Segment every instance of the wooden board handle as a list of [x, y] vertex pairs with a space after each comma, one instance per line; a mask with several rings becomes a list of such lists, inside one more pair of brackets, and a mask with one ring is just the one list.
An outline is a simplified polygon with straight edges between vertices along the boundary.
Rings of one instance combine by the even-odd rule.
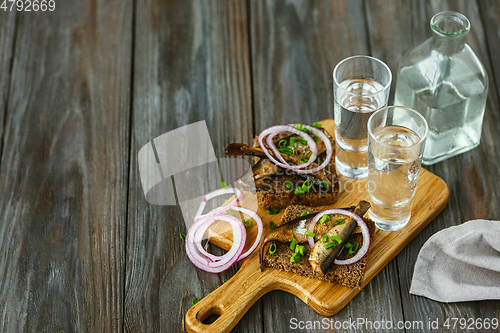
[[[275, 279], [268, 274], [269, 270], [264, 270], [264, 272], [259, 272], [258, 260], [247, 260], [233, 277], [214, 291], [202, 299], [191, 308], [186, 315], [186, 327], [189, 332], [230, 332], [231, 330], [252, 305], [264, 294], [274, 289], [273, 287]], [[209, 324], [202, 323], [211, 315], [217, 315], [219, 316], [213, 323]]]

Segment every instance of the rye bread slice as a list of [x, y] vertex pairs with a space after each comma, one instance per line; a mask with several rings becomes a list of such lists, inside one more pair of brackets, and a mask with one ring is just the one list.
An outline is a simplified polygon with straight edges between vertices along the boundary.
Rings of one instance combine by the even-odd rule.
[[[332, 182], [334, 185], [328, 192], [309, 192], [304, 194], [296, 195], [293, 190], [288, 192], [284, 191], [277, 191], [273, 190], [265, 192], [266, 191], [257, 191], [258, 206], [263, 209], [278, 209], [285, 208], [292, 205], [321, 206], [333, 204], [337, 200], [340, 188], [337, 179], [335, 165], [335, 156], [334, 154], [325, 169], [331, 172], [333, 176]], [[285, 188], [285, 180], [273, 180], [276, 188], [282, 189]], [[260, 147], [256, 136], [253, 140], [253, 147]], [[273, 141], [279, 140], [285, 136], [281, 132]], [[254, 157], [253, 161], [256, 163], [261, 159], [258, 157]], [[332, 138], [331, 144], [335, 148], [335, 143]], [[292, 181], [295, 185], [297, 182]]]
[[[291, 263], [290, 259], [294, 252], [290, 248], [290, 243], [282, 243], [276, 242], [276, 251], [272, 256], [266, 250], [263, 261], [264, 267], [272, 268], [305, 276], [328, 282], [337, 282], [351, 288], [361, 288], [361, 284], [365, 274], [366, 264], [369, 252], [365, 256], [355, 263], [348, 265], [332, 265], [324, 276], [320, 277], [316, 275], [308, 261], [310, 250], [309, 245], [304, 243], [305, 251], [299, 262]], [[310, 213], [315, 213], [321, 211], [322, 209], [297, 205], [294, 205], [287, 208], [282, 216], [281, 225], [300, 216], [301, 213], [306, 210]], [[363, 236], [355, 231], [347, 240], [352, 244], [358, 244], [361, 248], [363, 241]], [[375, 230], [375, 223], [367, 218], [363, 218], [367, 225], [370, 233], [371, 238]], [[345, 249], [340, 254], [338, 259], [344, 260], [351, 257]]]

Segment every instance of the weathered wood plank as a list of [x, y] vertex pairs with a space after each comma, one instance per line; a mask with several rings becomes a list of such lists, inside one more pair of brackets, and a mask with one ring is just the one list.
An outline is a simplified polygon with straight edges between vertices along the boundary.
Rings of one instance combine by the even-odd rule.
[[108, 2], [59, 1], [55, 12], [20, 12], [8, 108], [8, 114], [0, 175], [0, 330], [7, 332], [68, 332], [72, 331], [109, 332], [121, 331], [123, 315], [124, 248], [129, 151], [129, 105], [132, 1]]
[[[194, 267], [186, 256], [184, 243], [178, 235], [187, 231], [183, 214], [178, 206], [157, 206], [149, 204], [144, 198], [137, 162], [137, 155], [140, 148], [159, 135], [194, 122], [205, 120], [217, 158], [224, 157], [224, 150], [228, 143], [236, 141], [248, 142], [253, 136], [252, 121], [249, 50], [246, 1], [154, 1], [138, 2], [136, 10], [133, 108], [133, 122], [129, 199], [125, 309], [125, 331], [163, 332], [180, 331], [184, 328], [184, 317], [194, 298], [201, 298], [214, 290], [235, 272], [236, 267], [222, 274], [206, 273]], [[200, 168], [195, 172], [191, 171], [188, 179], [180, 184], [178, 177], [174, 176], [178, 200], [181, 187], [190, 189], [187, 194], [200, 195], [219, 186], [216, 171]], [[261, 306], [259, 301], [235, 328], [236, 332], [262, 332]], [[199, 201], [194, 204], [198, 208]]]
[[15, 32], [15, 28], [17, 12], [4, 11], [0, 10], [0, 72], [3, 75], [0, 75], [0, 138], [3, 138], [5, 111], [7, 104], [9, 89], [9, 84], [11, 76], [12, 53], [14, 44]]
[[[409, 294], [409, 290], [415, 262], [420, 249], [424, 243], [431, 235], [444, 228], [477, 218], [498, 219], [500, 212], [498, 205], [498, 186], [500, 159], [495, 151], [500, 145], [498, 134], [500, 130], [500, 114], [496, 87], [484, 35], [486, 30], [491, 30], [491, 26], [482, 22], [476, 2], [472, 1], [436, 1], [419, 1], [408, 2], [394, 1], [367, 1], [371, 43], [374, 56], [386, 61], [395, 74], [400, 59], [408, 50], [422, 42], [432, 34], [429, 25], [430, 18], [439, 11], [450, 10], [459, 11], [467, 16], [471, 23], [471, 32], [465, 37], [487, 69], [490, 80], [490, 87], [484, 122], [482, 141], [479, 147], [471, 151], [429, 167], [428, 169], [445, 180], [450, 190], [449, 206], [401, 252], [397, 259], [398, 263], [405, 320], [418, 320], [439, 319], [441, 324], [449, 317], [484, 318], [497, 318], [500, 310], [500, 303], [489, 301], [445, 304], [433, 301], [426, 298]], [[417, 332], [421, 330], [407, 330], [407, 332]], [[492, 5], [483, 10], [492, 10]], [[461, 331], [457, 329], [449, 331]]]
[[[370, 54], [369, 40], [366, 34], [365, 15], [362, 1], [251, 1], [252, 61], [256, 132], [272, 125], [299, 121], [308, 123], [333, 117], [332, 71], [337, 63], [344, 58], [356, 54]], [[299, 321], [331, 319], [342, 322], [359, 318], [366, 318], [372, 321], [386, 319], [390, 315], [392, 320], [402, 320], [401, 301], [399, 293], [396, 264], [392, 262], [341, 311], [331, 318], [322, 316], [316, 313], [296, 297], [283, 292], [273, 292], [263, 297], [264, 325], [266, 331], [275, 332], [291, 331], [291, 321], [294, 317]], [[363, 332], [371, 330], [360, 327], [358, 331]], [[312, 332], [316, 330], [300, 330]]]

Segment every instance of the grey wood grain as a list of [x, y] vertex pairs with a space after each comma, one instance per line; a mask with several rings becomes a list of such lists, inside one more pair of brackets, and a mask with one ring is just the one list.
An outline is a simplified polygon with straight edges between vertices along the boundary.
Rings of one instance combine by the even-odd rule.
[[4, 11], [0, 11], [0, 73], [2, 73], [0, 76], [0, 138], [3, 138], [5, 111], [7, 103], [9, 92], [9, 84], [11, 76], [12, 54], [15, 37], [15, 28], [17, 12]]
[[129, 105], [132, 7], [130, 1], [107, 2], [57, 1], [57, 11], [19, 13], [19, 23], [15, 47], [8, 113], [0, 174], [0, 311], [0, 330], [4, 332], [116, 332], [122, 329], [123, 311], [124, 251], [129, 145]]
[[[309, 123], [333, 117], [332, 72], [336, 64], [344, 58], [356, 54], [370, 54], [370, 45], [366, 31], [364, 6], [362, 1], [251, 1], [252, 71], [255, 111], [255, 122], [257, 132], [272, 125], [299, 121]], [[398, 277], [395, 262], [391, 263], [378, 275], [340, 312], [332, 317], [325, 317], [318, 314], [296, 297], [280, 291], [271, 292], [263, 297], [264, 325], [265, 332], [282, 332], [293, 331], [291, 320], [304, 321], [319, 321], [332, 319], [341, 322], [363, 318], [373, 321], [383, 319], [402, 320], [401, 302], [398, 284]], [[361, 325], [357, 331], [362, 332], [373, 331]], [[335, 331], [350, 332], [352, 327], [346, 327]], [[319, 331], [315, 329], [302, 329], [298, 331]]]
[[[201, 298], [213, 291], [235, 272], [237, 266], [221, 274], [208, 273], [195, 268], [186, 255], [183, 241], [179, 237], [179, 233], [185, 233], [190, 222], [183, 219], [183, 211], [177, 206], [154, 206], [145, 201], [136, 161], [139, 149], [155, 137], [185, 125], [205, 120], [217, 158], [225, 157], [225, 147], [231, 142], [250, 142], [253, 133], [252, 118], [247, 7], [245, 1], [158, 1], [139, 2], [136, 7], [133, 108], [129, 206], [129, 214], [127, 232], [127, 256], [125, 302], [125, 331], [176, 332], [184, 330], [184, 317], [194, 298]], [[187, 195], [202, 195], [220, 185], [214, 169], [200, 167], [195, 170], [189, 169], [189, 177], [178, 183], [178, 175], [174, 176], [178, 200], [180, 191]], [[258, 301], [235, 328], [235, 332], [262, 332], [261, 305]], [[233, 166], [237, 175], [243, 171], [236, 162]], [[195, 200], [191, 206], [197, 209], [200, 202]], [[172, 144], [183, 145], [181, 140]], [[187, 186], [192, 192], [185, 191]]]
[[[500, 159], [494, 151], [500, 146], [500, 129], [498, 101], [498, 92], [491, 67], [490, 58], [484, 34], [490, 27], [482, 22], [476, 1], [415, 1], [403, 3], [399, 1], [367, 1], [371, 43], [374, 56], [380, 57], [388, 63], [392, 70], [396, 71], [400, 59], [407, 51], [431, 36], [429, 21], [434, 14], [446, 10], [454, 10], [465, 14], [471, 22], [471, 30], [466, 39], [486, 67], [490, 78], [490, 88], [484, 121], [484, 125], [480, 147], [427, 168], [444, 179], [450, 189], [450, 195], [448, 205], [443, 212], [422, 231], [397, 257], [405, 321], [423, 320], [427, 324], [428, 318], [432, 320], [439, 319], [441, 326], [447, 318], [498, 318], [500, 303], [491, 301], [455, 303], [445, 304], [433, 301], [426, 298], [409, 294], [409, 290], [415, 262], [420, 249], [430, 236], [441, 229], [473, 219], [483, 218], [488, 219], [498, 219], [500, 212], [498, 205], [498, 186]], [[459, 327], [448, 330], [440, 326], [445, 331], [462, 332]], [[406, 332], [419, 332], [422, 330], [410, 329]], [[386, 17], [401, 18], [387, 21]]]

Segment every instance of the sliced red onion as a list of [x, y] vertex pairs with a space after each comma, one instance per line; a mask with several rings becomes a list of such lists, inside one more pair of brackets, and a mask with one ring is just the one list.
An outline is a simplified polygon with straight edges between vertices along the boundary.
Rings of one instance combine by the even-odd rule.
[[[307, 174], [314, 173], [326, 167], [329, 163], [333, 155], [333, 149], [332, 145], [330, 141], [324, 132], [312, 126], [307, 125], [303, 125], [303, 128], [309, 129], [312, 133], [316, 135], [322, 140], [325, 145], [325, 147], [327, 155], [323, 163], [316, 168], [312, 169], [303, 169], [295, 171], [298, 173], [305, 174]], [[296, 125], [294, 124], [288, 124], [288, 126], [292, 127]], [[308, 159], [312, 161], [312, 158]]]
[[261, 219], [257, 213], [249, 209], [244, 208], [240, 207], [235, 207], [231, 210], [238, 211], [239, 211], [251, 217], [256, 223], [258, 227], [258, 233], [255, 240], [253, 244], [248, 251], [244, 253], [239, 257], [238, 261], [239, 261], [245, 258], [253, 252], [260, 242], [261, 236], [262, 238], [263, 228], [263, 224]]
[[[285, 125], [276, 125], [268, 128], [261, 132], [258, 137], [258, 141], [261, 148], [269, 159], [275, 164], [280, 167], [295, 170], [301, 169], [308, 166], [313, 162], [317, 155], [317, 148], [315, 143], [311, 136], [310, 136], [304, 132], [296, 130], [293, 126]], [[305, 140], [306, 140], [312, 152], [311, 158], [306, 163], [299, 165], [290, 165], [286, 163], [272, 141], [272, 139], [276, 134], [287, 131], [285, 132], [291, 132], [300, 136]], [[282, 162], [279, 161], [274, 158], [265, 147], [263, 143], [263, 138], [269, 136], [267, 141], [268, 145], [273, 152]]]
[[[355, 256], [349, 259], [345, 260], [339, 260], [337, 259], [333, 262], [338, 265], [345, 265], [354, 263], [361, 259], [368, 251], [370, 243], [370, 235], [369, 230], [366, 224], [363, 219], [353, 212], [341, 209], [329, 209], [321, 212], [316, 215], [310, 222], [307, 230], [314, 233], [314, 227], [316, 223], [320, 220], [322, 216], [332, 214], [340, 214], [348, 216], [354, 218], [361, 229], [363, 238], [363, 244]], [[314, 240], [312, 236], [307, 236], [308, 243], [311, 249], [314, 247]]]
[[[241, 199], [242, 198], [242, 194], [240, 190], [236, 188], [230, 187], [226, 187], [228, 188], [219, 189], [211, 192], [205, 195], [204, 199], [201, 203], [194, 220], [195, 224], [199, 219], [206, 217], [214, 216], [224, 212], [236, 206]], [[227, 205], [221, 206], [212, 210], [206, 214], [202, 215], [201, 214], [206, 206], [207, 202], [211, 199], [218, 196], [222, 195], [224, 194], [235, 194], [236, 198]]]
[[[307, 129], [320, 138], [324, 142], [327, 154], [325, 159], [322, 164], [315, 168], [311, 169], [305, 169], [314, 162], [317, 156], [317, 146], [313, 138], [309, 135], [302, 131], [295, 129], [295, 124], [288, 124], [286, 125], [279, 125], [268, 128], [261, 132], [258, 137], [259, 145], [269, 159], [275, 164], [280, 167], [292, 170], [297, 173], [306, 174], [314, 173], [326, 167], [329, 163], [333, 155], [333, 148], [329, 139], [322, 131], [312, 126], [306, 125], [302, 125], [302, 127]], [[285, 131], [297, 134], [306, 140], [311, 151], [311, 155], [306, 163], [298, 165], [289, 165], [284, 159], [272, 141], [273, 137], [280, 133]], [[267, 135], [266, 142], [269, 148], [277, 158], [277, 159], [269, 153], [268, 149], [265, 148], [263, 141]]]
[[[239, 259], [245, 246], [246, 232], [245, 228], [241, 221], [235, 217], [228, 214], [219, 214], [216, 219], [210, 216], [200, 217], [197, 223], [194, 223], [190, 228], [186, 237], [186, 253], [193, 264], [200, 269], [213, 273], [219, 273], [226, 270]], [[195, 243], [196, 241], [195, 234], [200, 234], [196, 232], [200, 228], [205, 228], [202, 232], [217, 220], [223, 220], [229, 222], [233, 228], [233, 245], [229, 251], [224, 255], [217, 258], [219, 260], [213, 260], [202, 255], [199, 251]], [[214, 258], [217, 256], [210, 255]]]

